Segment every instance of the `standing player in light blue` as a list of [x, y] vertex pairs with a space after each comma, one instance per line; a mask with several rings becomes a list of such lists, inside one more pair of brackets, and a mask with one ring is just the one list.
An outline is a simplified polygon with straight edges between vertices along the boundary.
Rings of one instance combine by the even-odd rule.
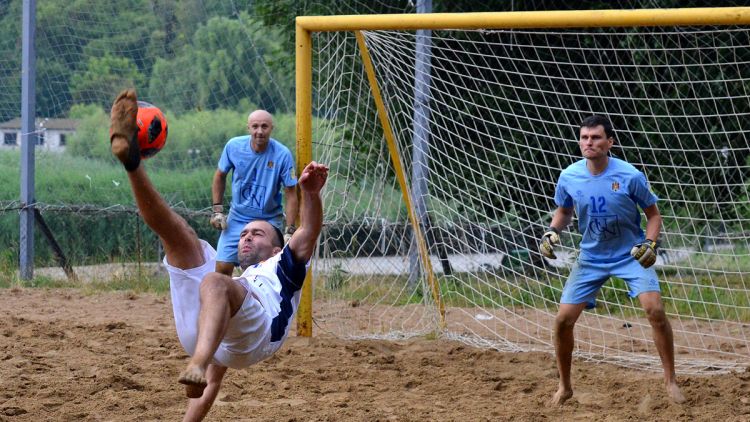
[[[662, 219], [656, 203], [658, 198], [650, 191], [644, 174], [625, 161], [608, 156], [614, 141], [614, 132], [610, 121], [602, 116], [590, 116], [581, 123], [579, 145], [584, 159], [572, 164], [561, 173], [556, 189], [554, 200], [557, 206], [549, 230], [542, 237], [540, 251], [546, 258], [555, 259], [553, 248], [559, 241], [559, 233], [570, 224], [575, 209], [582, 237], [578, 261], [565, 284], [554, 326], [555, 349], [559, 376], [559, 387], [550, 402], [560, 405], [573, 396], [570, 377], [575, 323], [586, 306], [593, 302], [599, 289], [612, 275], [627, 281], [630, 297], [638, 297], [652, 327], [653, 337], [663, 366], [666, 391], [671, 400], [678, 403], [686, 401], [675, 380], [673, 334], [662, 303], [657, 275], [652, 266], [656, 260], [656, 241], [661, 231]], [[647, 220], [645, 237], [641, 226], [641, 215], [638, 207], [642, 208]]]
[[[295, 231], [294, 224], [297, 216], [298, 204], [296, 193], [297, 181], [294, 174], [294, 163], [290, 150], [271, 136], [273, 125], [273, 116], [265, 110], [256, 110], [248, 115], [248, 127], [249, 135], [241, 136], [230, 139], [223, 150], [212, 184], [213, 215], [210, 220], [211, 225], [222, 232], [217, 246], [216, 271], [231, 276], [235, 266], [239, 265], [237, 255], [237, 246], [242, 228], [251, 220], [266, 220], [279, 230], [284, 229], [284, 239], [286, 243]], [[223, 211], [223, 198], [226, 187], [226, 176], [232, 170], [232, 195], [230, 211], [227, 217]], [[282, 209], [280, 188], [284, 186], [285, 208], [285, 227], [283, 227], [284, 213]]]

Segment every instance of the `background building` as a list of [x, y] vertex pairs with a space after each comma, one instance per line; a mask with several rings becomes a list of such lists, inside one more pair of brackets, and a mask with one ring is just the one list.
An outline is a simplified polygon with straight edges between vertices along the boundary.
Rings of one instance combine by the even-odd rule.
[[[37, 147], [48, 150], [61, 152], [65, 150], [66, 143], [71, 135], [75, 133], [78, 124], [78, 120], [70, 119], [59, 119], [39, 118], [34, 122], [39, 134], [37, 141]], [[16, 118], [0, 124], [0, 149], [10, 149], [20, 147], [21, 137], [21, 118]]]

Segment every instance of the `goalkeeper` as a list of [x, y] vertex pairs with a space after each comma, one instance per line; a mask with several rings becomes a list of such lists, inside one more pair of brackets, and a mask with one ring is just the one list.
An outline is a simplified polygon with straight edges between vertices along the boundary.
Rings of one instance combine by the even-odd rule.
[[[610, 156], [609, 152], [614, 142], [614, 133], [611, 122], [603, 116], [590, 116], [581, 122], [579, 146], [584, 158], [563, 170], [557, 184], [554, 200], [557, 206], [549, 230], [542, 237], [540, 252], [547, 258], [556, 259], [553, 248], [559, 241], [559, 234], [571, 221], [575, 210], [582, 235], [579, 257], [564, 286], [559, 309], [554, 324], [554, 339], [560, 386], [550, 402], [560, 405], [573, 395], [570, 374], [574, 341], [574, 325], [585, 307], [593, 302], [599, 289], [612, 275], [627, 281], [630, 296], [638, 298], [648, 318], [663, 368], [666, 391], [671, 400], [678, 403], [686, 401], [675, 380], [673, 334], [662, 303], [657, 275], [652, 266], [656, 260], [656, 241], [661, 230], [662, 218], [656, 204], [658, 198], [650, 191], [644, 174], [625, 161]], [[641, 217], [638, 207], [642, 208], [647, 220], [645, 237], [640, 225]]]
[[137, 107], [135, 90], [126, 90], [119, 95], [112, 107], [111, 124], [111, 151], [124, 165], [141, 218], [159, 236], [165, 251], [164, 263], [169, 273], [171, 297], [178, 338], [191, 359], [177, 381], [186, 385], [186, 393], [189, 399], [184, 421], [199, 421], [205, 417], [217, 395], [227, 368], [244, 368], [269, 357], [280, 348], [288, 334], [290, 324], [300, 299], [300, 290], [322, 226], [322, 205], [320, 192], [327, 179], [328, 167], [311, 161], [298, 179], [303, 202], [300, 212], [301, 224], [285, 246], [280, 231], [264, 220], [254, 220], [243, 227], [239, 241], [239, 263], [244, 272], [241, 277], [234, 278], [215, 272], [216, 251], [207, 243], [199, 239], [187, 222], [170, 208], [151, 183], [144, 168], [139, 162], [136, 119]]

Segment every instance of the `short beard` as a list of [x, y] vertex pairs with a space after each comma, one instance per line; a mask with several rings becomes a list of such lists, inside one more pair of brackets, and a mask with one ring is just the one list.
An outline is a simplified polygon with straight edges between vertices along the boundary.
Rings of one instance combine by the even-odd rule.
[[249, 267], [257, 264], [262, 261], [257, 251], [253, 251], [246, 254], [238, 256], [239, 264], [240, 267], [243, 271]]

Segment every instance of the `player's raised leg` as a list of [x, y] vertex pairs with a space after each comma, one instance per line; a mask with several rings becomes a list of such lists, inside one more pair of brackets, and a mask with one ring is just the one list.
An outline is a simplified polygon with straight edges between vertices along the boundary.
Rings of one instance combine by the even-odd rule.
[[559, 310], [554, 323], [554, 340], [559, 378], [559, 382], [558, 389], [550, 401], [550, 404], [557, 405], [561, 405], [570, 398], [573, 394], [571, 379], [572, 354], [574, 345], [574, 328], [577, 320], [588, 303], [584, 302], [579, 304], [560, 304]]
[[204, 263], [201, 245], [196, 234], [183, 218], [173, 211], [154, 188], [140, 162], [141, 158], [137, 138], [138, 127], [136, 122], [138, 106], [135, 90], [129, 89], [121, 92], [114, 101], [111, 112], [111, 150], [126, 169], [136, 203], [144, 222], [160, 237], [169, 263], [173, 266], [184, 269], [199, 267]]
[[676, 382], [674, 358], [674, 347], [673, 334], [670, 323], [666, 315], [660, 293], [658, 292], [645, 292], [637, 295], [652, 327], [652, 333], [661, 361], [664, 373], [665, 386], [667, 394], [674, 403], [682, 403], [686, 400], [679, 387]]

